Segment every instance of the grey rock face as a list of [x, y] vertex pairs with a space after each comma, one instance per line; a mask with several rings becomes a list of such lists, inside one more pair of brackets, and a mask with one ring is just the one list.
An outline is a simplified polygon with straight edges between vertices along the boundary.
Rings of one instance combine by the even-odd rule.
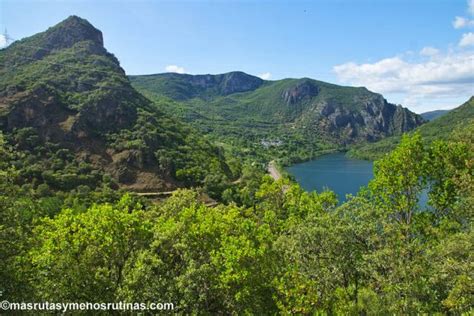
[[62, 49], [69, 48], [79, 42], [88, 41], [99, 47], [103, 47], [103, 37], [101, 32], [95, 28], [87, 21], [76, 16], [71, 16], [64, 21], [42, 33], [44, 35], [41, 41], [41, 47], [37, 47], [37, 50], [34, 55], [34, 58], [39, 59], [47, 55], [52, 51]]
[[293, 87], [283, 91], [282, 96], [286, 103], [286, 104], [290, 105], [295, 104], [306, 98], [311, 98], [317, 96], [319, 92], [319, 87], [312, 82], [306, 79], [306, 81], [300, 82]]
[[[342, 105], [330, 102], [324, 102], [318, 105], [320, 117], [319, 124], [322, 128], [326, 128], [331, 133], [336, 134], [340, 137], [360, 138], [372, 141], [385, 136], [399, 134], [413, 129], [423, 123], [424, 121], [421, 117], [400, 106], [393, 105], [381, 97], [375, 97], [365, 102], [362, 108], [350, 110]], [[348, 138], [347, 141], [352, 141]]]
[[262, 79], [240, 72], [231, 72], [226, 74], [214, 75], [183, 75], [175, 74], [175, 76], [182, 76], [191, 84], [192, 88], [199, 88], [196, 94], [205, 94], [206, 90], [213, 90], [222, 95], [228, 95], [233, 93], [251, 91], [257, 89], [263, 83]]

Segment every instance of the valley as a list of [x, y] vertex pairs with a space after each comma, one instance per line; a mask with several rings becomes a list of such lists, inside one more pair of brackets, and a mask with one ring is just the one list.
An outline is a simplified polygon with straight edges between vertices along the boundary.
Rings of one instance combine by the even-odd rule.
[[[71, 302], [100, 304], [135, 301], [137, 309], [81, 309], [81, 314], [154, 313], [149, 304], [161, 302], [179, 315], [362, 315], [471, 314], [474, 307], [472, 288], [474, 184], [474, 96], [454, 110], [419, 115], [363, 87], [342, 86], [309, 78], [270, 80], [237, 71], [214, 75], [167, 73], [147, 75], [127, 75], [118, 58], [106, 49], [105, 35], [87, 20], [74, 15], [41, 32], [10, 43], [0, 50], [0, 289], [3, 310], [10, 311], [16, 302]], [[141, 41], [143, 57], [156, 54]], [[143, 21], [159, 29], [159, 22], [144, 15]], [[167, 68], [184, 73], [184, 68], [169, 64]], [[157, 41], [166, 49], [166, 39]]]

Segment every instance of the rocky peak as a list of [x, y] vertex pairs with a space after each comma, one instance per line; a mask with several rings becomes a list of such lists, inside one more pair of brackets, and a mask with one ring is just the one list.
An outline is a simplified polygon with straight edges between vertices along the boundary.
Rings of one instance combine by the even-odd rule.
[[76, 16], [71, 16], [66, 19], [55, 26], [49, 29], [44, 33], [45, 37], [45, 44], [52, 49], [57, 49], [72, 47], [75, 43], [83, 41], [91, 41], [100, 46], [103, 46], [103, 37], [101, 32], [93, 26], [86, 20]]
[[226, 95], [238, 92], [242, 92], [254, 90], [260, 86], [263, 82], [263, 80], [257, 77], [249, 75], [243, 72], [232, 72], [221, 75], [221, 80], [220, 89], [222, 94]]
[[228, 95], [233, 93], [249, 91], [257, 89], [263, 82], [263, 80], [257, 77], [241, 72], [236, 71], [223, 74], [215, 75], [208, 74], [204, 75], [178, 75], [188, 79], [194, 86], [205, 89], [216, 89], [219, 95]]
[[283, 91], [282, 96], [285, 101], [288, 105], [294, 104], [299, 102], [305, 98], [311, 98], [317, 96], [319, 92], [319, 87], [310, 80], [301, 80], [294, 86]]
[[[101, 51], [106, 52], [103, 48], [103, 40], [102, 33], [86, 20], [76, 16], [71, 16], [54, 26], [43, 32], [16, 42], [9, 46], [6, 55], [9, 64], [16, 65], [27, 63], [35, 60], [39, 60], [48, 55], [60, 50], [69, 48], [81, 42], [85, 42], [96, 51]], [[13, 51], [20, 51], [22, 54], [8, 54]]]

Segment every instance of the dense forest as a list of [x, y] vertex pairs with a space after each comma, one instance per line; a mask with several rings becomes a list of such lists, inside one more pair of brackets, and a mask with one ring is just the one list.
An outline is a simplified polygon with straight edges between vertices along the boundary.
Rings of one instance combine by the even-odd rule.
[[[11, 302], [173, 302], [177, 314], [338, 314], [380, 315], [391, 314], [472, 314], [474, 307], [473, 267], [474, 165], [474, 123], [465, 113], [472, 113], [474, 97], [461, 107], [417, 128], [414, 132], [402, 134], [424, 122], [418, 116], [362, 88], [343, 88], [305, 79], [270, 83], [243, 76], [248, 88], [238, 90], [225, 75], [217, 76], [206, 89], [184, 88], [176, 99], [153, 91], [135, 91], [143, 78], [128, 79], [115, 57], [103, 48], [102, 34], [83, 19], [71, 17], [45, 32], [14, 43], [0, 52], [0, 97], [0, 293]], [[278, 158], [278, 145], [252, 151], [250, 140], [276, 141], [279, 131], [297, 147], [298, 136], [305, 150], [337, 150], [352, 148], [361, 152], [371, 135], [382, 142], [397, 134], [396, 140], [374, 164], [374, 179], [341, 205], [332, 191], [307, 192], [286, 176], [276, 181], [265, 172], [268, 159]], [[334, 111], [359, 125], [343, 124], [342, 130], [327, 129], [322, 137], [309, 138], [303, 128], [270, 130], [267, 123], [260, 136], [258, 126], [244, 132], [235, 112], [229, 114], [242, 136], [230, 131], [229, 121], [218, 128], [203, 118], [205, 130], [185, 119], [192, 104], [202, 111], [212, 108], [203, 100], [211, 95], [217, 103], [230, 96], [242, 104], [267, 93], [274, 98], [283, 96], [275, 85], [291, 89], [295, 83], [306, 94], [314, 84], [320, 98], [331, 93], [330, 103]], [[373, 100], [362, 106], [386, 109], [399, 121], [385, 117], [387, 125], [379, 131], [357, 119], [360, 98]], [[287, 103], [310, 107], [309, 98], [299, 103], [298, 94], [289, 94]], [[360, 137], [352, 143], [346, 140], [347, 125]], [[166, 192], [167, 198], [150, 199], [146, 193]], [[422, 192], [428, 193], [428, 205], [418, 203]], [[279, 112], [272, 119], [275, 124], [289, 123], [277, 119]], [[331, 121], [318, 115], [317, 124]], [[179, 75], [170, 85], [183, 84]], [[304, 152], [290, 160], [312, 156]], [[357, 100], [348, 106], [345, 99]], [[360, 97], [347, 96], [355, 91]]]
[[[69, 193], [51, 192], [41, 185], [17, 184], [20, 172], [12, 165], [17, 151], [1, 141], [1, 256], [1, 280], [3, 295], [18, 301], [174, 301], [177, 313], [244, 313], [259, 314], [292, 313], [313, 314], [317, 312], [378, 314], [453, 313], [470, 312], [474, 304], [472, 290], [474, 180], [474, 130], [471, 125], [468, 140], [463, 136], [425, 146], [420, 136], [405, 137], [394, 151], [375, 164], [375, 178], [355, 196], [339, 207], [333, 192], [306, 193], [296, 184], [283, 180], [275, 181], [266, 175], [250, 170], [232, 191], [230, 202], [208, 207], [199, 198], [198, 191], [191, 189], [179, 190], [163, 202], [155, 204], [131, 194], [104, 189], [92, 192], [77, 191]], [[419, 193], [429, 187], [429, 206], [421, 209], [418, 203]]]

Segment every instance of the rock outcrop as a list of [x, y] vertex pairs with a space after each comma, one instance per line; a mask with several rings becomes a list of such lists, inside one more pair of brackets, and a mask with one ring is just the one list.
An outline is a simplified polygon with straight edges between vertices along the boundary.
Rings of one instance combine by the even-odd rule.
[[319, 92], [318, 86], [309, 80], [305, 80], [300, 82], [294, 86], [285, 90], [282, 94], [284, 101], [289, 105], [295, 104], [305, 99], [310, 99], [316, 96]]
[[172, 73], [138, 76], [131, 76], [132, 80], [137, 78], [145, 82], [154, 82], [159, 81], [163, 88], [159, 88], [157, 91], [170, 98], [181, 101], [196, 98], [201, 98], [206, 99], [215, 96], [226, 96], [235, 93], [252, 91], [260, 87], [265, 81], [255, 76], [249, 75], [245, 73], [236, 71], [228, 73], [216, 75], [193, 75]]
[[[342, 133], [351, 138], [362, 138], [372, 142], [384, 136], [398, 134], [411, 130], [425, 122], [421, 117], [410, 112], [401, 106], [389, 103], [382, 97], [377, 95], [373, 98], [363, 103], [362, 107], [355, 109], [348, 109], [342, 105], [329, 102], [323, 102], [317, 105], [320, 116], [317, 125], [326, 127], [329, 133], [336, 135]], [[343, 134], [338, 136], [344, 138]]]

